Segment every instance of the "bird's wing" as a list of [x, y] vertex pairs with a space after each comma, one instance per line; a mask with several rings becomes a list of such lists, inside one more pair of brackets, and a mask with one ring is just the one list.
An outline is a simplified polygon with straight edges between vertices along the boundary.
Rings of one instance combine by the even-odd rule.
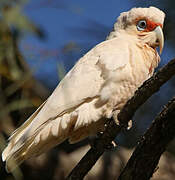
[[76, 107], [90, 99], [96, 97], [100, 95], [100, 91], [107, 77], [105, 75], [106, 72], [115, 70], [125, 66], [129, 60], [128, 43], [119, 39], [114, 39], [106, 41], [101, 43], [95, 47], [91, 50], [77, 62], [70, 72], [67, 74], [54, 91], [43, 106], [30, 117], [28, 121], [32, 118], [32, 122], [30, 123], [30, 127], [33, 131], [48, 120], [53, 119], [59, 116], [63, 113], [67, 111], [75, 109]]
[[[129, 56], [127, 52], [128, 45], [126, 42], [119, 39], [112, 39], [101, 43], [95, 47], [91, 50], [77, 62], [71, 71], [67, 74], [54, 91], [44, 104], [18, 129], [15, 132], [10, 139], [9, 145], [8, 146], [3, 153], [3, 160], [5, 160], [8, 156], [13, 154], [13, 152], [18, 152], [19, 148], [25, 145], [26, 140], [30, 145], [30, 141], [27, 141], [30, 137], [35, 136], [36, 131], [44, 124], [49, 123], [49, 128], [52, 124], [54, 126], [60, 123], [52, 123], [53, 120], [60, 119], [59, 117], [63, 116], [64, 113], [68, 112], [73, 111], [82, 104], [86, 102], [86, 104], [95, 98], [98, 98], [103, 85], [105, 83], [107, 76], [105, 72], [113, 71], [125, 66], [128, 62]], [[47, 132], [42, 134], [48, 134]]]

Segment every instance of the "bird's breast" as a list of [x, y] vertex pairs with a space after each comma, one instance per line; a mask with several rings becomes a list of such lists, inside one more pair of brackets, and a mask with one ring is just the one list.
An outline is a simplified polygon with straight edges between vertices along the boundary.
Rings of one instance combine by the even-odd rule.
[[[115, 81], [109, 83], [109, 87], [111, 87], [111, 95], [108, 102], [110, 108], [115, 107], [115, 109], [119, 109], [120, 110], [129, 99], [133, 96], [135, 92], [143, 83], [146, 80], [153, 74], [155, 67], [157, 67], [158, 63], [158, 59], [157, 54], [156, 54], [152, 51], [147, 52], [146, 50], [141, 52], [140, 49], [135, 49], [134, 53], [132, 47], [132, 51], [130, 53], [130, 58], [129, 62], [119, 75], [121, 78], [116, 77], [117, 81], [113, 80]], [[118, 75], [117, 73], [116, 76]]]

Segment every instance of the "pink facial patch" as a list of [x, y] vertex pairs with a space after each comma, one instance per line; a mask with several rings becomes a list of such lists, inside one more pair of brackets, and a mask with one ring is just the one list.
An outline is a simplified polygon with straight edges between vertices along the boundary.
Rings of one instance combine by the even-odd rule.
[[147, 31], [152, 31], [158, 26], [160, 26], [162, 28], [163, 27], [162, 24], [153, 22], [154, 21], [146, 20], [147, 24], [147, 28], [143, 31], [149, 32]]

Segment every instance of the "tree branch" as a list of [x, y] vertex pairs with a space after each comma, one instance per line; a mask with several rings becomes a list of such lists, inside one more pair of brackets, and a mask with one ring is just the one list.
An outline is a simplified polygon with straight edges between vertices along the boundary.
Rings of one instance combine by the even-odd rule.
[[160, 114], [158, 115], [154, 121], [151, 126], [143, 136], [127, 164], [121, 174], [118, 180], [149, 180], [153, 174], [156, 167], [159, 161], [161, 155], [165, 150], [170, 141], [174, 138], [175, 134], [175, 98], [173, 98], [166, 106]]
[[73, 179], [80, 180], [84, 178], [84, 177], [94, 165], [99, 158], [104, 152], [106, 147], [110, 144], [112, 140], [114, 140], [117, 135], [118, 134], [124, 129], [128, 126], [128, 123], [138, 108], [153, 94], [158, 91], [161, 86], [165, 83], [174, 75], [175, 75], [175, 59], [172, 59], [167, 65], [162, 68], [149, 79], [136, 91], [134, 96], [128, 101], [119, 114], [118, 117], [120, 124], [121, 125], [117, 125], [113, 120], [109, 121], [109, 122], [106, 129], [104, 133], [99, 140], [96, 145], [96, 147], [91, 148], [75, 167], [66, 179], [69, 180], [75, 180]]

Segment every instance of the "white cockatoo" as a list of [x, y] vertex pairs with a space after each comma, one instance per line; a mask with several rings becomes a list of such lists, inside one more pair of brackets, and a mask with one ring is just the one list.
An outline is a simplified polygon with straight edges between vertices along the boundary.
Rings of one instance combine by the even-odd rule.
[[139, 86], [152, 75], [160, 60], [160, 58], [155, 48], [159, 46], [161, 54], [164, 43], [164, 39], [162, 30], [165, 14], [160, 10], [154, 7], [147, 8], [134, 8], [127, 12], [122, 12], [114, 25], [114, 29], [109, 35], [107, 40], [97, 45], [81, 58], [67, 74], [47, 100], [30, 116], [28, 120], [11, 135], [8, 145], [2, 153], [2, 158], [6, 163], [8, 171], [11, 171], [25, 160], [29, 158], [40, 154], [68, 139], [70, 143], [74, 143], [98, 132], [103, 131], [106, 120], [114, 115], [114, 111], [119, 112], [126, 102], [132, 97]]

